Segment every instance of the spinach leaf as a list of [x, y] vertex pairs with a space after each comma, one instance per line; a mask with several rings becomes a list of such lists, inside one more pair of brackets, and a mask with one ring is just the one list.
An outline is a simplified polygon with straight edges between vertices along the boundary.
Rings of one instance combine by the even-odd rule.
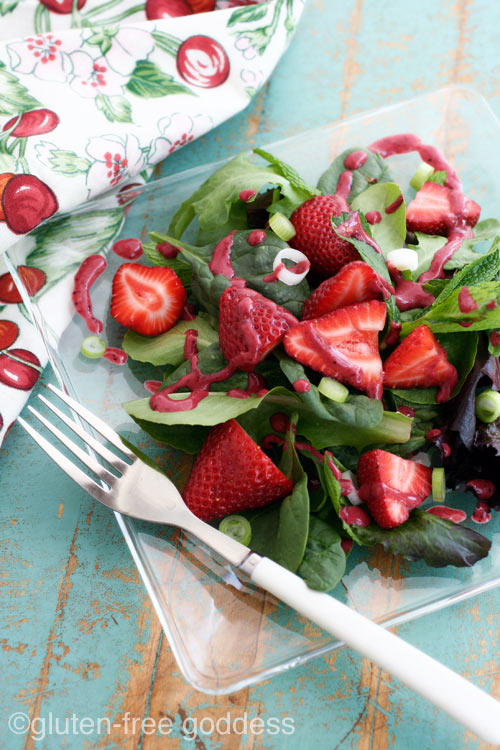
[[[367, 158], [364, 164], [353, 172], [353, 179], [351, 189], [347, 200], [349, 202], [353, 200], [364, 190], [374, 183], [393, 182], [392, 175], [387, 161], [382, 158], [379, 154], [373, 154], [365, 149], [361, 149], [367, 154]], [[341, 153], [319, 179], [318, 187], [322, 194], [332, 194], [336, 192], [337, 185], [340, 175], [344, 172], [346, 168], [344, 163], [346, 156], [355, 151], [359, 151], [361, 148], [349, 148]]]
[[341, 536], [327, 522], [313, 515], [310, 518], [308, 539], [303, 559], [298, 570], [299, 575], [304, 579], [310, 588], [320, 591], [329, 591], [337, 585], [344, 574], [346, 565], [346, 557], [341, 545]]
[[218, 341], [218, 334], [207, 321], [198, 316], [192, 321], [180, 321], [172, 328], [164, 333], [154, 337], [143, 336], [130, 330], [126, 332], [122, 347], [129, 356], [136, 361], [147, 362], [157, 366], [169, 364], [177, 366], [184, 362], [184, 349], [186, 332], [193, 329], [198, 331], [197, 343], [199, 351]]
[[386, 213], [385, 209], [396, 201], [401, 195], [401, 191], [398, 185], [392, 182], [383, 182], [371, 186], [364, 190], [352, 201], [351, 206], [352, 210], [359, 210], [365, 214], [370, 211], [378, 211], [382, 220], [370, 227], [373, 238], [380, 247], [384, 257], [391, 250], [403, 247], [406, 236], [406, 213], [404, 201], [393, 213]]
[[393, 529], [385, 530], [374, 524], [367, 527], [357, 528], [356, 532], [362, 543], [370, 546], [381, 544], [386, 552], [399, 554], [410, 560], [423, 559], [429, 566], [442, 567], [449, 565], [460, 567], [470, 566], [487, 555], [492, 543], [479, 533], [465, 527], [457, 525], [416, 508], [411, 512], [410, 517], [405, 523]]
[[[310, 292], [306, 279], [296, 286], [289, 286], [280, 281], [267, 282], [263, 279], [272, 273], [274, 260], [277, 253], [289, 245], [268, 230], [265, 239], [258, 245], [252, 245], [248, 242], [249, 230], [235, 233], [231, 250], [231, 263], [236, 276], [245, 279], [249, 288], [254, 289], [290, 311], [293, 315], [300, 316], [303, 304]], [[174, 238], [156, 233], [150, 233], [156, 242], [167, 241], [177, 244], [181, 249], [181, 257], [192, 266], [193, 282], [192, 288], [194, 296], [210, 315], [217, 317], [219, 299], [223, 291], [231, 284], [227, 277], [213, 274], [209, 266], [216, 243], [199, 247], [190, 245]]]
[[325, 457], [324, 468], [325, 480], [328, 493], [333, 507], [345, 534], [358, 544], [363, 544], [357, 533], [358, 527], [347, 524], [340, 517], [340, 511], [342, 507], [351, 505], [347, 499], [341, 495], [341, 488], [339, 483], [330, 467], [327, 453]]
[[193, 455], [200, 451], [208, 434], [210, 428], [198, 426], [194, 430], [192, 426], [183, 424], [173, 425], [164, 425], [132, 417], [141, 429], [157, 441], [188, 454]]
[[296, 427], [298, 419], [298, 414], [294, 413], [290, 418], [289, 425], [285, 438], [285, 442], [283, 448], [283, 453], [279, 468], [285, 476], [295, 483], [301, 479], [304, 473], [297, 454], [295, 446], [295, 441]]
[[253, 190], [257, 192], [266, 186], [274, 185], [278, 187], [282, 196], [287, 202], [286, 211], [288, 215], [311, 195], [294, 186], [278, 169], [256, 164], [250, 161], [248, 154], [240, 154], [221, 167], [202, 184], [189, 199], [183, 202], [172, 218], [167, 233], [177, 239], [182, 236], [193, 219], [197, 216], [200, 229], [205, 232], [213, 232], [227, 224], [232, 204], [240, 200], [239, 195], [242, 190]]

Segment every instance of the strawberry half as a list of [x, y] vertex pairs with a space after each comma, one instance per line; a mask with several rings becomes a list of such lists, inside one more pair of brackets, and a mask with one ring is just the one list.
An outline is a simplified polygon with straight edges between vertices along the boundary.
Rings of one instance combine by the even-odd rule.
[[339, 237], [334, 231], [331, 224], [331, 216], [338, 216], [345, 211], [350, 211], [345, 199], [337, 195], [313, 196], [294, 211], [290, 219], [296, 231], [295, 236], [288, 242], [291, 246], [303, 252], [309, 259], [312, 269], [323, 276], [330, 276], [336, 273], [346, 264], [359, 258], [359, 254], [351, 243]]
[[238, 369], [249, 372], [281, 342], [287, 330], [298, 323], [297, 319], [287, 310], [254, 290], [232, 286], [224, 291], [219, 300], [219, 340], [221, 351], [228, 362]]
[[379, 352], [378, 334], [384, 327], [386, 316], [386, 306], [382, 301], [375, 300], [339, 309], [316, 319], [303, 321], [289, 330], [284, 336], [284, 345], [288, 354], [301, 363], [323, 374], [365, 391], [372, 398], [381, 398], [383, 377], [382, 364]]
[[170, 329], [177, 322], [186, 301], [187, 295], [181, 281], [170, 267], [151, 267], [133, 263], [124, 263], [118, 269], [112, 282], [111, 314], [115, 320], [131, 330], [146, 336], [156, 336]]
[[446, 351], [426, 325], [421, 325], [414, 329], [398, 346], [390, 355], [384, 363], [384, 387], [394, 388], [439, 387], [436, 401], [440, 403], [449, 399], [458, 381], [458, 375], [454, 366], [448, 361]]
[[457, 221], [457, 212], [463, 216], [467, 225], [473, 227], [478, 221], [481, 209], [478, 203], [465, 197], [461, 192], [436, 183], [426, 182], [417, 193], [415, 197], [408, 205], [406, 215], [407, 229], [413, 232], [417, 231], [429, 234], [447, 236]]
[[339, 308], [374, 299], [382, 299], [389, 296], [392, 287], [364, 261], [354, 261], [344, 266], [337, 274], [321, 283], [304, 304], [302, 312], [302, 320], [317, 318]]
[[423, 465], [377, 448], [364, 454], [360, 458], [358, 464], [358, 474], [359, 496], [365, 502], [377, 524], [383, 528], [389, 529], [398, 526], [408, 519], [410, 511], [421, 504], [431, 494], [432, 480], [432, 469]]
[[294, 485], [274, 464], [262, 450], [235, 420], [232, 419], [211, 429], [203, 446], [196, 459], [183, 496], [188, 508], [202, 520], [218, 519], [230, 514], [265, 506], [291, 494]]

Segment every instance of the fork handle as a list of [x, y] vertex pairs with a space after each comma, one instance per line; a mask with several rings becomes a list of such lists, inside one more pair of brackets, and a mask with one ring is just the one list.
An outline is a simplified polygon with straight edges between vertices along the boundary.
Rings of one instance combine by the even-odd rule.
[[249, 559], [248, 571], [252, 582], [269, 592], [370, 660], [405, 683], [485, 741], [496, 745], [500, 743], [500, 704], [492, 697], [450, 669], [344, 604], [327, 594], [310, 589], [302, 579], [269, 559], [251, 555], [254, 559], [255, 568]]

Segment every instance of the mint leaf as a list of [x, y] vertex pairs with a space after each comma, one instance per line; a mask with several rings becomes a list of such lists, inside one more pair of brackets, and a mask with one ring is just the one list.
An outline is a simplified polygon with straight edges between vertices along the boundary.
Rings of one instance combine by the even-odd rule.
[[175, 272], [188, 292], [189, 293], [192, 281], [192, 273], [191, 266], [180, 258], [167, 258], [155, 248], [157, 243], [143, 243], [142, 247], [145, 255], [151, 264], [156, 266], [169, 267]]
[[312, 515], [310, 518], [309, 533], [303, 559], [297, 572], [306, 582], [310, 588], [320, 591], [330, 591], [337, 585], [344, 575], [346, 564], [346, 556], [341, 545], [341, 538], [337, 531], [324, 520]]
[[346, 156], [355, 151], [363, 150], [367, 155], [367, 160], [362, 166], [353, 171], [353, 179], [351, 188], [348, 198], [348, 202], [352, 201], [364, 190], [374, 183], [393, 182], [393, 178], [387, 161], [382, 158], [379, 154], [374, 154], [364, 149], [358, 147], [348, 149], [341, 153], [319, 179], [318, 187], [322, 194], [332, 194], [336, 192], [337, 185], [340, 175], [344, 172], [346, 168], [344, 163]]
[[437, 170], [430, 175], [426, 180], [428, 182], [434, 183], [444, 186], [447, 178], [447, 171], [443, 170]]
[[392, 182], [384, 182], [369, 186], [364, 190], [352, 201], [351, 206], [353, 210], [359, 210], [365, 214], [370, 211], [378, 211], [381, 217], [381, 221], [370, 226], [371, 234], [381, 249], [384, 256], [391, 250], [403, 247], [406, 236], [406, 214], [404, 201], [398, 209], [391, 213], [386, 213], [385, 209], [396, 201], [401, 195], [401, 191], [398, 185]]
[[458, 567], [468, 567], [487, 556], [491, 545], [490, 541], [475, 531], [439, 518], [427, 512], [416, 509], [411, 512], [410, 517], [405, 523], [391, 530], [385, 530], [374, 524], [367, 527], [357, 527], [356, 532], [362, 543], [370, 546], [381, 544], [386, 552], [393, 554], [399, 554], [410, 560], [423, 559], [429, 566], [440, 567], [451, 565]]
[[269, 162], [276, 172], [280, 174], [287, 179], [292, 186], [298, 190], [302, 191], [312, 197], [316, 195], [320, 195], [320, 191], [308, 184], [298, 173], [295, 169], [278, 158], [260, 148], [255, 148], [254, 153], [260, 156], [265, 160]]
[[160, 98], [168, 95], [177, 94], [188, 94], [193, 96], [197, 96], [190, 88], [176, 81], [171, 75], [163, 73], [161, 69], [154, 63], [147, 60], [139, 60], [136, 65], [125, 87], [131, 93], [138, 97], [145, 98]]
[[198, 331], [197, 344], [199, 351], [218, 341], [218, 334], [204, 318], [197, 317], [192, 321], [179, 321], [174, 327], [162, 334], [154, 337], [143, 336], [130, 330], [126, 332], [123, 342], [122, 347], [127, 354], [136, 361], [147, 362], [157, 366], [169, 364], [177, 366], [184, 362], [184, 349], [186, 332], [193, 329]]

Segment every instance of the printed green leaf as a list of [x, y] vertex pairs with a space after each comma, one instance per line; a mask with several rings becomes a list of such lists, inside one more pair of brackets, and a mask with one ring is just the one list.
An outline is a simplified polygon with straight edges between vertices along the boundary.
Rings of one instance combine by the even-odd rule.
[[102, 55], [105, 56], [111, 48], [113, 43], [113, 39], [116, 35], [118, 31], [118, 26], [107, 26], [96, 29], [86, 40], [86, 43], [98, 47]]
[[257, 6], [249, 6], [236, 9], [232, 14], [226, 26], [231, 27], [239, 23], [249, 23], [260, 20], [266, 16], [268, 9], [265, 5], [259, 5]]
[[34, 248], [27, 257], [26, 264], [35, 266], [47, 273], [47, 282], [42, 291], [44, 293], [62, 278], [77, 270], [84, 259], [90, 255], [101, 252], [114, 240], [120, 229], [124, 220], [123, 211], [119, 208], [90, 211], [59, 217], [36, 229], [31, 235], [35, 240]]
[[170, 55], [175, 58], [177, 54], [180, 44], [180, 42], [177, 38], [163, 32], [156, 30], [152, 32], [152, 36], [155, 42], [157, 48]]
[[125, 87], [128, 91], [136, 96], [143, 98], [158, 98], [174, 94], [188, 94], [193, 96], [197, 96], [190, 88], [176, 81], [171, 75], [163, 73], [156, 64], [147, 60], [139, 60], [136, 65]]
[[19, 0], [0, 0], [0, 15], [6, 15], [16, 9], [17, 5], [18, 7]]
[[109, 96], [107, 95], [98, 94], [95, 99], [96, 106], [110, 122], [120, 122], [129, 123], [133, 122], [131, 106], [129, 102], [125, 97], [118, 95]]
[[360, 210], [365, 214], [370, 211], [378, 211], [381, 217], [381, 221], [370, 226], [371, 232], [374, 239], [380, 247], [385, 257], [390, 250], [403, 247], [406, 236], [406, 213], [404, 201], [393, 213], [386, 213], [385, 209], [396, 201], [401, 195], [401, 191], [398, 185], [392, 182], [383, 182], [371, 186], [361, 192], [352, 202], [351, 206], [353, 210]]
[[303, 559], [297, 573], [304, 579], [310, 588], [320, 591], [330, 591], [337, 585], [344, 575], [346, 564], [346, 556], [341, 545], [341, 538], [337, 531], [324, 520], [312, 515], [309, 524], [309, 533]]
[[18, 78], [6, 69], [4, 64], [0, 62], [0, 115], [17, 115], [22, 112], [34, 109], [40, 106], [40, 102], [29, 93], [27, 88], [19, 82]]
[[348, 202], [352, 201], [363, 191], [374, 183], [393, 182], [393, 178], [387, 161], [382, 158], [379, 154], [374, 154], [366, 150], [354, 147], [346, 150], [338, 156], [320, 178], [318, 184], [319, 190], [324, 194], [335, 194], [338, 181], [340, 176], [345, 170], [344, 160], [351, 152], [362, 150], [367, 154], [367, 159], [363, 165], [357, 169], [353, 171], [353, 179], [351, 188], [348, 198]]
[[184, 362], [184, 349], [186, 332], [193, 329], [198, 331], [197, 344], [199, 351], [218, 341], [218, 333], [202, 318], [198, 317], [190, 321], [180, 321], [172, 328], [163, 334], [153, 337], [142, 336], [130, 330], [126, 332], [122, 347], [129, 356], [136, 361], [147, 362], [157, 366], [169, 364], [177, 366]]
[[77, 154], [71, 151], [57, 149], [51, 150], [51, 155], [48, 160], [52, 167], [53, 171], [68, 175], [86, 174], [89, 169], [91, 164], [89, 160], [77, 156]]
[[357, 527], [356, 532], [362, 543], [371, 546], [381, 544], [386, 552], [400, 555], [412, 561], [422, 559], [430, 566], [441, 567], [448, 565], [459, 567], [468, 567], [487, 556], [491, 545], [490, 541], [475, 531], [445, 520], [421, 510], [416, 509], [411, 512], [409, 520], [392, 530], [382, 529], [375, 524], [365, 527]]

